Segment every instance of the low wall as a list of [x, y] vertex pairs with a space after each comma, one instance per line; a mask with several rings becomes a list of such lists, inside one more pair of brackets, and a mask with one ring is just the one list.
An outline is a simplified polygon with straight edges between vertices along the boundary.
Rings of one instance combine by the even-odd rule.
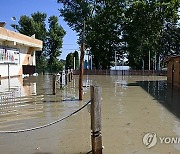
[[[146, 75], [144, 76], [153, 75], [160, 75], [165, 76], [167, 75], [167, 71], [161, 71], [147, 70], [141, 71], [143, 70], [122, 70], [124, 71], [120, 70], [84, 70], [84, 75]], [[74, 75], [78, 75], [79, 74], [79, 70], [74, 70], [73, 73]]]

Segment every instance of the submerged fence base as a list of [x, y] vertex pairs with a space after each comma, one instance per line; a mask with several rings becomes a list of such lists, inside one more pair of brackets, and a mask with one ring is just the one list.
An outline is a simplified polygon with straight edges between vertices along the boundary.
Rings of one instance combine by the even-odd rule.
[[[142, 71], [144, 70], [84, 70], [84, 75], [145, 75], [143, 76], [152, 75], [163, 75], [163, 76], [167, 75], [167, 71], [162, 71], [146, 70]], [[74, 71], [74, 75], [78, 75], [79, 74], [79, 70], [74, 70], [73, 73]]]
[[[5, 133], [3, 134], [14, 133], [23, 133], [33, 131], [44, 128], [48, 127], [64, 120], [74, 115], [80, 111], [91, 103], [91, 133], [92, 151], [90, 151], [94, 154], [102, 154], [102, 145], [101, 124], [101, 96], [102, 90], [100, 86], [94, 85], [95, 86], [91, 86], [91, 90], [90, 97], [91, 95], [91, 100], [87, 102], [80, 108], [68, 115], [50, 123], [36, 127], [24, 129], [18, 130], [14, 130], [0, 131], [0, 134]], [[56, 91], [57, 75], [55, 75], [54, 73], [52, 82], [53, 95], [56, 95]], [[69, 77], [69, 83], [72, 78], [72, 74], [70, 74]], [[59, 80], [61, 79], [60, 77]]]
[[59, 84], [61, 89], [63, 89], [63, 87], [67, 85], [69, 81], [70, 83], [73, 79], [73, 70], [71, 69], [69, 69], [63, 72], [61, 72], [57, 74], [53, 74], [53, 78], [52, 81], [53, 79], [52, 83], [53, 95], [57, 94], [56, 93], [56, 86], [57, 88], [56, 84], [58, 83]]
[[91, 101], [86, 102], [81, 108], [80, 108], [68, 115], [57, 120], [47, 124], [40, 126], [32, 128], [23, 129], [19, 130], [12, 130], [4, 131], [0, 131], [0, 134], [10, 134], [23, 133], [31, 131], [33, 131], [45, 128], [51, 126], [64, 120], [74, 115], [86, 107]]

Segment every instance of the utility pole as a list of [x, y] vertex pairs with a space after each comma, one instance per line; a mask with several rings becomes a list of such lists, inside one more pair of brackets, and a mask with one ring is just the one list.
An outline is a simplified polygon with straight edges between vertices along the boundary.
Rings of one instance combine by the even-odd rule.
[[81, 45], [81, 49], [80, 62], [79, 78], [79, 100], [82, 100], [83, 98], [83, 79], [84, 65], [84, 57], [85, 43], [85, 22], [84, 20], [83, 29], [83, 37]]

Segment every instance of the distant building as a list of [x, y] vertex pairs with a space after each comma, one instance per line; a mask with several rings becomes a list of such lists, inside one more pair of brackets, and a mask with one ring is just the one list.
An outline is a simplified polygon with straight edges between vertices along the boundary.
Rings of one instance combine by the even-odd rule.
[[174, 86], [180, 87], [180, 55], [176, 56], [173, 56], [169, 58], [165, 61], [167, 61], [167, 80], [170, 85], [171, 83], [173, 87]]
[[6, 29], [2, 27], [0, 27], [0, 76], [2, 77], [6, 77], [11, 76], [11, 77], [15, 76], [19, 76], [23, 74], [33, 74], [35, 71], [36, 62], [35, 59], [35, 52], [38, 51], [42, 50], [42, 41], [34, 38], [34, 36], [30, 37]]
[[114, 66], [109, 69], [111, 70], [130, 70], [130, 66]]

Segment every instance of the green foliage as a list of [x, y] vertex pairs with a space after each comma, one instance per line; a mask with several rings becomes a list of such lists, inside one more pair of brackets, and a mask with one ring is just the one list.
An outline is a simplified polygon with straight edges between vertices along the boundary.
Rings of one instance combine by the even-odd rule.
[[28, 36], [33, 36], [31, 35], [35, 34], [37, 39], [39, 39], [43, 41], [46, 39], [46, 26], [45, 28], [46, 24], [45, 23], [47, 15], [44, 13], [38, 12], [31, 14], [31, 17], [25, 15], [21, 16], [19, 21], [18, 24], [19, 25], [12, 25], [12, 27], [16, 28], [19, 32]]
[[36, 38], [41, 39], [39, 40], [45, 41], [46, 37], [46, 33], [47, 33], [46, 29], [46, 25], [45, 23], [47, 15], [45, 13], [37, 12], [35, 13], [34, 13], [30, 16], [32, 16], [32, 26], [31, 28], [33, 29], [34, 33], [36, 36]]
[[[48, 18], [49, 25], [49, 29], [47, 35], [47, 41], [46, 46], [47, 46], [46, 50], [48, 57], [49, 55], [48, 63], [49, 65], [53, 65], [54, 67], [54, 63], [56, 64], [57, 59], [56, 58], [60, 56], [61, 52], [60, 50], [62, 47], [63, 40], [62, 40], [65, 34], [66, 33], [62, 27], [58, 25], [58, 18], [56, 16], [52, 16]], [[54, 61], [55, 59], [55, 62]]]
[[[156, 53], [157, 54], [159, 55], [163, 53], [163, 49], [160, 49], [160, 45], [159, 42], [163, 39], [163, 35], [165, 28], [164, 28], [167, 23], [176, 23], [178, 18], [177, 13], [179, 2], [177, 1], [172, 0], [167, 2], [165, 1], [152, 1], [136, 0], [131, 3], [130, 7], [126, 10], [125, 15], [125, 23], [123, 24], [123, 28], [124, 38], [127, 42], [128, 46], [127, 50], [129, 55], [129, 64], [132, 68], [139, 69], [141, 68], [142, 63], [142, 59], [145, 60], [145, 64], [147, 64], [148, 64], [148, 56], [150, 50], [151, 56], [152, 57], [154, 57]], [[148, 67], [148, 65], [146, 65], [145, 68], [146, 70]]]
[[89, 20], [87, 19], [91, 18], [94, 12], [96, 6], [95, 1], [91, 0], [85, 0], [87, 1], [81, 0], [57, 0], [58, 3], [62, 3], [63, 4], [63, 8], [59, 9], [60, 11], [61, 16], [63, 16], [65, 21], [66, 21], [69, 26], [78, 33], [81, 33], [83, 28], [83, 22]]
[[64, 64], [55, 57], [54, 56], [52, 62], [48, 67], [48, 71], [52, 73], [57, 73], [63, 70]]
[[73, 69], [74, 67], [74, 56], [75, 58], [75, 69], [78, 69], [79, 67], [79, 55], [77, 51], [73, 52], [75, 53], [69, 53], [66, 57], [65, 67], [66, 71], [68, 69]]
[[73, 53], [69, 53], [66, 57], [66, 62], [65, 67], [66, 71], [68, 69], [73, 69], [73, 61], [74, 57]]
[[170, 23], [166, 24], [166, 25], [162, 34], [162, 36], [158, 43], [157, 50], [158, 50], [164, 55], [176, 55], [180, 54], [180, 27], [177, 27], [177, 25], [174, 25]]
[[36, 71], [39, 72], [45, 72], [45, 71], [47, 67], [48, 62], [46, 56], [43, 54], [39, 55], [41, 56], [36, 56]]
[[58, 24], [58, 17], [54, 16], [49, 17], [48, 21], [49, 25], [49, 29], [47, 31], [45, 22], [47, 17], [48, 16], [44, 13], [38, 12], [35, 13], [34, 13], [29, 17], [25, 15], [21, 16], [18, 25], [10, 25], [13, 27], [19, 31], [19, 32], [28, 36], [31, 36], [35, 34], [35, 37], [43, 41], [43, 47], [42, 51], [40, 51], [36, 52], [36, 68], [38, 72], [44, 72], [46, 68], [47, 69], [52, 72], [53, 71], [57, 71], [62, 69], [62, 63], [58, 61], [57, 57], [60, 56], [61, 52], [60, 50], [62, 47], [62, 40], [65, 34], [65, 32], [62, 27]]
[[121, 10], [122, 2], [120, 1], [102, 1], [104, 0], [98, 1], [94, 0], [80, 1], [58, 0], [59, 3], [63, 3], [64, 4], [62, 9], [60, 9], [60, 13], [64, 18], [66, 22], [67, 20], [68, 25], [79, 34], [79, 42], [81, 42], [82, 38], [82, 34], [83, 24], [85, 20], [86, 28], [85, 32], [86, 38], [86, 46], [91, 48], [91, 51], [94, 56], [93, 62], [95, 63], [96, 68], [101, 68], [105, 69], [110, 67], [112, 62], [114, 58], [114, 51], [121, 52], [123, 51], [120, 47], [121, 38], [119, 37], [121, 33], [119, 30], [120, 28], [117, 22], [121, 22], [120, 17], [121, 19], [122, 13], [122, 8]]
[[[44, 13], [38, 12], [31, 14], [31, 17], [29, 17], [25, 15], [21, 16], [19, 21], [18, 24], [19, 25], [10, 25], [13, 27], [19, 31], [19, 32], [28, 36], [31, 36], [35, 34], [35, 37], [38, 39], [42, 40], [44, 43], [46, 39], [46, 29], [45, 25], [46, 26], [45, 22], [47, 15]], [[36, 58], [41, 58], [40, 57], [43, 52], [45, 48], [44, 46], [45, 46], [43, 43], [43, 50], [38, 52], [37, 52], [36, 56], [38, 57]]]
[[91, 51], [94, 56], [93, 62], [94, 62], [96, 68], [108, 69], [111, 66], [114, 59], [115, 52], [121, 55], [123, 54], [123, 47], [124, 49], [123, 41], [120, 36], [121, 36], [121, 27], [120, 25], [122, 21], [121, 20], [123, 13], [122, 3], [120, 2], [113, 2], [109, 1], [108, 3], [104, 3], [104, 5], [98, 10], [97, 14], [92, 20], [89, 24], [91, 28], [88, 32], [87, 37], [87, 43], [88, 45], [91, 49]]
[[[84, 1], [78, 0], [58, 0], [58, 2], [63, 4], [63, 8], [60, 9], [60, 13], [71, 28], [76, 31], [79, 35], [79, 43], [82, 39], [82, 35], [83, 23], [85, 20], [86, 26], [86, 47], [90, 48], [93, 55], [94, 56], [93, 61], [96, 68], [101, 68], [105, 69], [110, 67], [113, 64], [115, 52], [122, 57], [124, 53], [127, 53], [129, 57], [129, 64], [132, 68], [137, 69], [142, 69], [142, 60], [146, 61], [145, 62], [145, 69], [149, 68], [148, 67], [148, 62], [149, 50], [152, 58], [156, 54], [164, 57], [167, 52], [163, 51], [169, 46], [171, 46], [171, 50], [175, 50], [179, 51], [178, 44], [179, 46], [177, 36], [179, 32], [178, 29], [174, 30], [171, 30], [177, 34], [167, 32], [166, 28], [169, 23], [173, 25], [177, 23], [179, 17], [178, 14], [178, 9], [180, 6], [180, 0], [136, 0], [131, 1], [123, 0], [114, 1], [100, 0], [88, 0]], [[163, 46], [163, 43], [166, 39], [166, 47]]]

